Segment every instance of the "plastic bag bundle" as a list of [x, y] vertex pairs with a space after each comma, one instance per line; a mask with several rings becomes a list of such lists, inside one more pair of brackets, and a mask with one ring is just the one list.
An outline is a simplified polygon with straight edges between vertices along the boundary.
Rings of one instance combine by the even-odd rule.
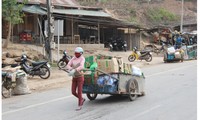
[[132, 67], [132, 75], [138, 76], [142, 76], [142, 72], [140, 68], [133, 66]]
[[107, 75], [105, 76], [98, 77], [100, 78], [97, 80], [97, 84], [100, 86], [108, 85], [112, 85], [110, 86], [114, 85], [114, 84], [116, 80], [117, 79], [115, 79], [112, 77]]
[[179, 52], [175, 52], [175, 58], [179, 58], [180, 60], [181, 56], [181, 53]]
[[77, 70], [73, 69], [69, 71], [68, 75], [70, 76], [74, 76], [74, 75], [76, 71]]
[[21, 71], [20, 71], [16, 73], [16, 87], [13, 89], [12, 94], [17, 95], [19, 95], [30, 94], [31, 92], [27, 84], [27, 74], [25, 72]]
[[172, 47], [167, 48], [167, 53], [170, 54], [174, 54], [175, 53], [175, 49], [172, 45]]
[[99, 77], [97, 81], [97, 83], [99, 86], [103, 86], [104, 84], [104, 78], [103, 77]]

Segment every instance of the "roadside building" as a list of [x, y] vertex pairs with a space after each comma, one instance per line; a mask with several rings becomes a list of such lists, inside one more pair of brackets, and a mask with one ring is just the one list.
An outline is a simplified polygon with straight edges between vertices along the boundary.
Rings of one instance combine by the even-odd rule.
[[[62, 49], [69, 47], [77, 46], [77, 44], [81, 45], [84, 48], [92, 47], [96, 49], [97, 48], [103, 48], [107, 46], [111, 37], [120, 37], [128, 43], [128, 49], [132, 49], [134, 45], [135, 46], [139, 47], [140, 41], [140, 30], [141, 28], [137, 25], [123, 21], [113, 17], [111, 14], [109, 14], [101, 8], [87, 7], [79, 5], [76, 1], [72, 0], [52, 0], [52, 15], [54, 19], [54, 36], [52, 42], [51, 41], [53, 49], [59, 41], [61, 50]], [[44, 39], [47, 35], [47, 17], [46, 0], [29, 0], [27, 4], [23, 8], [23, 12], [25, 12], [24, 23], [20, 24], [14, 26], [13, 31], [13, 42], [18, 42], [16, 43], [22, 42], [24, 38], [26, 42], [29, 41], [33, 44], [44, 44]], [[3, 19], [2, 30], [6, 30], [7, 26], [6, 22]], [[3, 31], [1, 35], [5, 38], [7, 35], [7, 31]]]

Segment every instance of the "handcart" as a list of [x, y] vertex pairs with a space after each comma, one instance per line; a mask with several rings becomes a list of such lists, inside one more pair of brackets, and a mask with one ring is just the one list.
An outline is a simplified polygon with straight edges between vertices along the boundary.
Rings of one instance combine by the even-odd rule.
[[186, 53], [185, 57], [185, 60], [188, 60], [197, 59], [197, 44], [192, 45], [186, 46], [186, 50], [185, 55]]
[[138, 97], [136, 96], [141, 96], [145, 95], [144, 89], [145, 79], [144, 75], [142, 73], [142, 76], [134, 76], [134, 75], [121, 72], [117, 73], [106, 73], [100, 70], [96, 69], [97, 70], [87, 70], [91, 72], [90, 74], [85, 74], [84, 77], [85, 78], [82, 92], [85, 93], [90, 100], [95, 100], [98, 94], [102, 94], [119, 95], [127, 95], [132, 102], [134, 100]]
[[164, 55], [164, 60], [163, 58], [164, 62], [165, 63], [173, 61], [179, 61], [183, 62], [184, 58], [184, 50], [183, 49], [179, 49], [175, 50], [174, 46], [169, 46], [165, 52]]

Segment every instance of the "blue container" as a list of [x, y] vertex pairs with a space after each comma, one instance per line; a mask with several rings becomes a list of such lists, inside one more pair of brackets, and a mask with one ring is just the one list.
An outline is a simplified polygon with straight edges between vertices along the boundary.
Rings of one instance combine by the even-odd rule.
[[117, 85], [108, 85], [100, 86], [96, 84], [97, 85], [93, 84], [90, 84], [92, 85], [84, 85], [82, 90], [84, 94], [85, 93], [91, 93], [106, 94], [113, 94], [117, 92]]
[[168, 53], [167, 59], [171, 60], [175, 58], [174, 54], [169, 55]]

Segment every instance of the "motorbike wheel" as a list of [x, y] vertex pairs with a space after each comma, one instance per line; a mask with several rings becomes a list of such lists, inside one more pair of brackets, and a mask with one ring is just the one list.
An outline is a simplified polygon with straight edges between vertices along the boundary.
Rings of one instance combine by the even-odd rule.
[[112, 50], [114, 49], [110, 47], [110, 52], [114, 51]]
[[57, 63], [57, 65], [59, 68], [60, 69], [65, 68], [66, 64], [67, 66], [66, 62], [65, 62], [61, 60]]
[[127, 50], [126, 46], [124, 49], [125, 53]]
[[151, 62], [152, 60], [152, 55], [149, 54], [147, 55], [145, 60], [148, 62]]
[[11, 96], [11, 90], [12, 82], [11, 81], [7, 82], [6, 81], [2, 81], [2, 96], [5, 98], [7, 98]]
[[167, 53], [164, 53], [164, 58], [163, 59], [164, 63], [167, 63]]
[[50, 71], [48, 67], [46, 66], [42, 66], [40, 69], [41, 72], [45, 72], [45, 74], [43, 75], [38, 75], [41, 77], [39, 78], [46, 79], [50, 77]]
[[136, 57], [133, 55], [129, 55], [128, 60], [130, 61], [128, 62], [132, 62], [135, 61]]

